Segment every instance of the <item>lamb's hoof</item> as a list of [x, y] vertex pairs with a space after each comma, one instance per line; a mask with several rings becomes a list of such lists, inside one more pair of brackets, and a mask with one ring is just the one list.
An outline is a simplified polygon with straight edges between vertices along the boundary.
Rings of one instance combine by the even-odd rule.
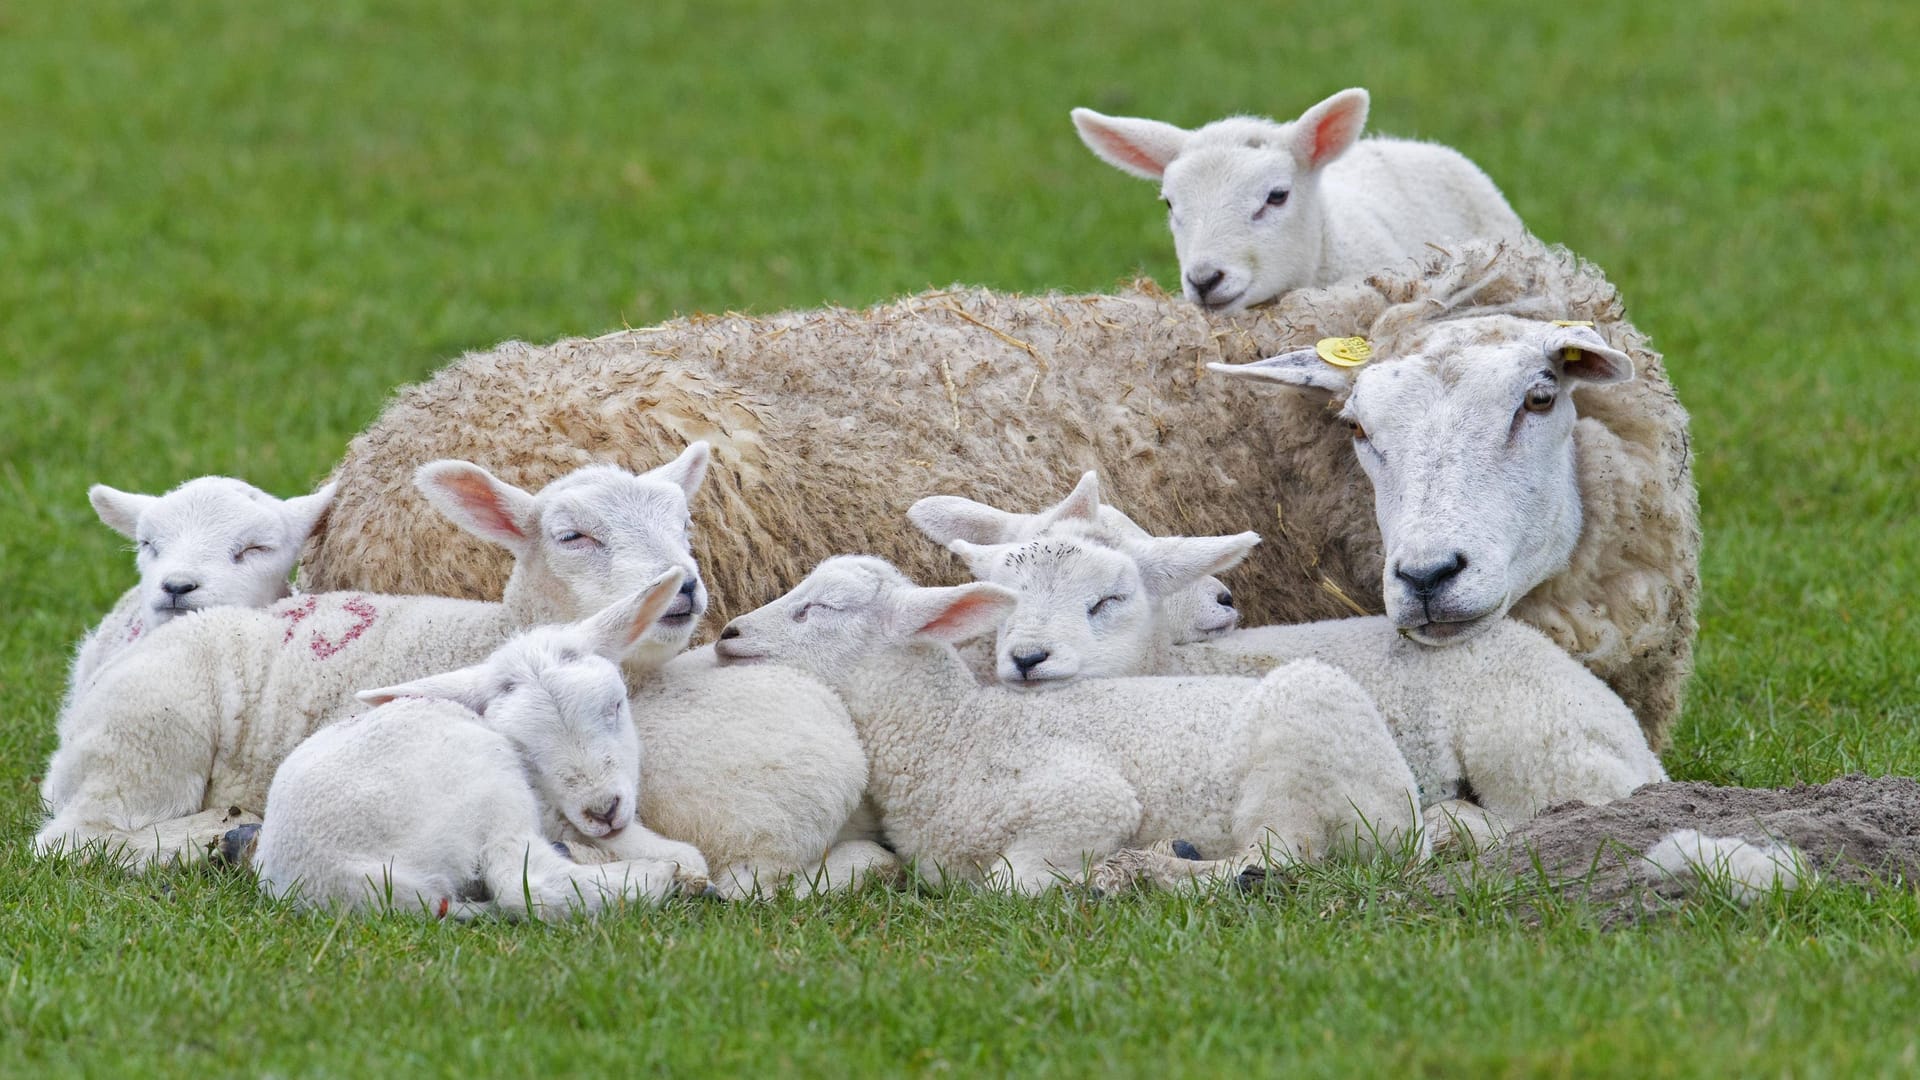
[[572, 861], [573, 855], [569, 847], [565, 842], [559, 841], [552, 841], [551, 846], [554, 851], [562, 857]]
[[1133, 889], [1144, 867], [1145, 853], [1132, 850], [1122, 850], [1093, 866], [1088, 876], [1087, 890], [1092, 899], [1104, 899], [1122, 894]]
[[1243, 892], [1263, 891], [1269, 884], [1270, 876], [1265, 866], [1253, 865], [1242, 870], [1234, 879], [1236, 888]]
[[1203, 861], [1203, 857], [1198, 849], [1189, 842], [1182, 840], [1173, 840], [1170, 846], [1171, 852], [1174, 856], [1184, 860], [1193, 861]]
[[670, 891], [671, 894], [688, 898], [711, 899], [721, 899], [721, 893], [705, 875], [676, 872]]
[[249, 867], [256, 849], [260, 824], [244, 824], [229, 830], [218, 841], [212, 853], [212, 861], [215, 865], [239, 868]]

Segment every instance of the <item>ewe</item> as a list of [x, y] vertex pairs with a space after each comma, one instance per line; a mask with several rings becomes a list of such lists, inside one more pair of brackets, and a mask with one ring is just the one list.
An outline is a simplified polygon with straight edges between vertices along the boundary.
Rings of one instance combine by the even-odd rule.
[[188, 481], [159, 496], [129, 493], [99, 483], [89, 488], [89, 499], [102, 522], [135, 543], [139, 584], [125, 592], [108, 614], [79, 644], [70, 672], [68, 699], [92, 681], [103, 665], [142, 636], [179, 615], [216, 607], [263, 608], [288, 595], [290, 575], [302, 546], [336, 490], [331, 483], [309, 495], [280, 500], [238, 479], [209, 475]]
[[[358, 694], [374, 710], [320, 730], [295, 748], [277, 770], [268, 791], [255, 860], [263, 892], [309, 907], [393, 908], [466, 919], [491, 911], [517, 917], [554, 918], [576, 909], [589, 915], [615, 899], [658, 900], [685, 874], [697, 880], [706, 868], [697, 850], [655, 835], [634, 818], [642, 752], [617, 662], [642, 639], [677, 596], [682, 572], [671, 568], [645, 589], [580, 623], [529, 630], [509, 639], [478, 665]], [[573, 863], [550, 846], [559, 837], [600, 848], [619, 859], [590, 869]]]
[[196, 855], [262, 806], [271, 775], [288, 753], [313, 731], [356, 710], [355, 690], [455, 668], [485, 656], [519, 628], [581, 617], [673, 567], [688, 575], [673, 603], [639, 645], [641, 659], [670, 655], [684, 646], [704, 601], [689, 548], [687, 500], [703, 477], [709, 449], [698, 442], [668, 464], [639, 477], [610, 466], [585, 467], [530, 495], [465, 462], [437, 462], [419, 470], [421, 489], [465, 527], [513, 552], [517, 561], [502, 602], [355, 593], [306, 594], [261, 610], [223, 608], [169, 623], [100, 674], [62, 710], [59, 739], [41, 790], [50, 817], [33, 842], [37, 854], [65, 847], [114, 858], [132, 868]]
[[[858, 548], [890, 559], [918, 580], [956, 580], [947, 555], [925, 543], [902, 515], [925, 492], [957, 492], [1005, 506], [1030, 497], [1032, 480], [1098, 468], [1144, 528], [1170, 536], [1259, 531], [1268, 537], [1241, 576], [1236, 599], [1249, 623], [1301, 622], [1381, 609], [1384, 568], [1371, 488], [1346, 427], [1326, 410], [1324, 394], [1272, 393], [1206, 373], [1205, 361], [1254, 361], [1337, 335], [1371, 334], [1378, 340], [1368, 374], [1399, 364], [1398, 343], [1428, 322], [1495, 310], [1542, 321], [1502, 321], [1537, 351], [1553, 319], [1592, 319], [1609, 347], [1632, 354], [1637, 377], [1578, 391], [1579, 422], [1518, 441], [1507, 451], [1523, 468], [1486, 478], [1473, 494], [1487, 515], [1585, 523], [1552, 535], [1559, 548], [1525, 561], [1546, 579], [1508, 578], [1515, 616], [1541, 628], [1622, 694], [1657, 743], [1676, 714], [1691, 655], [1699, 543], [1684, 411], [1605, 278], [1564, 251], [1529, 242], [1467, 245], [1362, 283], [1293, 293], [1276, 304], [1222, 321], [1161, 295], [1020, 298], [975, 290], [921, 295], [860, 312], [831, 309], [769, 316], [700, 317], [541, 348], [513, 342], [454, 362], [427, 383], [401, 391], [334, 470], [341, 491], [302, 562], [305, 587], [497, 597], [509, 562], [429, 511], [405, 479], [421, 463], [446, 456], [478, 461], [512, 482], [533, 487], [588, 459], [647, 464], [688, 438], [712, 439], [718, 462], [696, 547], [722, 620], [768, 602], [827, 555]], [[1521, 401], [1451, 401], [1449, 412], [1484, 411], [1475, 421], [1507, 430]], [[1530, 475], [1572, 455], [1578, 486], [1534, 491]], [[1474, 346], [1445, 362], [1468, 369], [1504, 348]], [[1517, 553], [1540, 542], [1531, 528], [1501, 541]]]
[[1188, 867], [1210, 876], [1237, 874], [1267, 855], [1284, 860], [1318, 858], [1334, 852], [1421, 842], [1416, 788], [1378, 713], [1351, 678], [1312, 660], [1281, 667], [1261, 679], [1161, 678], [1090, 680], [1042, 696], [978, 684], [951, 644], [990, 631], [1014, 604], [1014, 594], [991, 584], [921, 589], [879, 558], [843, 556], [827, 560], [787, 595], [728, 624], [714, 648], [724, 664], [772, 663], [798, 668], [836, 690], [845, 702], [872, 761], [868, 791], [888, 839], [932, 878], [978, 879], [1031, 894], [1123, 849], [1182, 839], [1230, 859]]
[[1234, 312], [1300, 288], [1327, 285], [1408, 261], [1431, 245], [1472, 238], [1519, 237], [1523, 225], [1493, 182], [1466, 157], [1443, 145], [1387, 137], [1358, 141], [1368, 113], [1369, 95], [1358, 87], [1337, 92], [1286, 124], [1244, 115], [1223, 119], [1191, 131], [1154, 120], [1106, 116], [1081, 107], [1070, 114], [1081, 138], [1095, 154], [1119, 170], [1160, 184], [1187, 298], [1209, 311]]
[[[1373, 698], [1422, 791], [1421, 806], [1439, 810], [1428, 817], [1461, 819], [1481, 841], [1566, 800], [1605, 803], [1666, 776], [1628, 709], [1605, 685], [1532, 628], [1505, 619], [1459, 648], [1436, 649], [1408, 641], [1380, 616], [1237, 630], [1202, 643], [1175, 644], [1179, 621], [1168, 617], [1160, 598], [1182, 595], [1196, 578], [1234, 566], [1259, 539], [1254, 535], [1107, 540], [1100, 529], [1098, 483], [1090, 473], [1050, 515], [1052, 527], [1029, 541], [997, 545], [949, 544], [978, 578], [1016, 591], [1019, 601], [998, 632], [996, 675], [1008, 684], [1031, 688], [1056, 687], [1084, 679], [1144, 675], [1259, 675], [1289, 661], [1315, 659], [1345, 670]], [[979, 506], [972, 516], [983, 522], [1000, 512]], [[1478, 810], [1454, 801], [1474, 796]]]

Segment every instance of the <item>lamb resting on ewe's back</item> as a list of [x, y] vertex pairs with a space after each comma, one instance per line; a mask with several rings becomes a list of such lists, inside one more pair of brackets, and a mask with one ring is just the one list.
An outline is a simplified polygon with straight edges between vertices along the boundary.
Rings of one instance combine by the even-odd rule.
[[1071, 116], [1083, 141], [1096, 155], [1122, 171], [1157, 183], [1166, 204], [1187, 298], [1209, 310], [1232, 312], [1268, 301], [1294, 289], [1332, 284], [1417, 258], [1429, 244], [1521, 236], [1522, 223], [1492, 181], [1474, 163], [1446, 145], [1378, 137], [1359, 142], [1369, 107], [1368, 92], [1354, 87], [1332, 95], [1286, 124], [1251, 116], [1229, 117], [1190, 131], [1155, 120], [1105, 116], [1087, 109], [1074, 109]]
[[[1206, 372], [1207, 362], [1243, 363], [1391, 325], [1367, 371], [1396, 367], [1420, 327], [1498, 309], [1506, 327], [1544, 350], [1551, 320], [1592, 320], [1597, 342], [1630, 358], [1631, 379], [1583, 385], [1523, 449], [1541, 469], [1562, 470], [1545, 506], [1523, 472], [1490, 476], [1474, 496], [1512, 520], [1551, 524], [1547, 541], [1531, 532], [1476, 540], [1488, 559], [1551, 541], [1546, 559], [1503, 559], [1536, 576], [1507, 578], [1504, 602], [1606, 680], [1634, 709], [1657, 746], [1678, 710], [1695, 628], [1697, 531], [1685, 416], [1654, 354], [1601, 274], [1569, 253], [1531, 240], [1437, 252], [1423, 265], [1332, 288], [1295, 291], [1273, 305], [1222, 320], [1162, 294], [1020, 297], [975, 290], [923, 294], [859, 312], [833, 308], [760, 317], [700, 317], [541, 348], [515, 342], [462, 358], [428, 382], [402, 391], [333, 472], [340, 489], [303, 562], [306, 587], [497, 596], [509, 561], [441, 520], [405, 481], [419, 463], [447, 456], [477, 461], [512, 482], [532, 487], [585, 462], [647, 463], [695, 437], [713, 443], [716, 465], [696, 547], [722, 621], [769, 601], [821, 559], [850, 548], [875, 552], [919, 580], [957, 580], [953, 564], [909, 525], [904, 512], [921, 495], [959, 492], [1000, 507], [1033, 504], [1033, 480], [1098, 469], [1144, 529], [1168, 536], [1258, 531], [1267, 539], [1242, 572], [1238, 598], [1252, 623], [1302, 622], [1382, 609], [1383, 550], [1371, 489], [1347, 424], [1328, 409], [1324, 391], [1270, 391]], [[1445, 408], [1506, 429], [1521, 401], [1461, 401]], [[1541, 353], [1541, 369], [1560, 380], [1559, 359]]]

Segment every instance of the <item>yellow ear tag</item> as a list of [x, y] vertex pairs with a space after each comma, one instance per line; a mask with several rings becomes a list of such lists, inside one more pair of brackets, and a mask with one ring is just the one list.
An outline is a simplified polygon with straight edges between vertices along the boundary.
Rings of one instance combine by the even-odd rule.
[[1595, 324], [1589, 320], [1553, 320], [1552, 325], [1559, 327], [1585, 327], [1592, 328]]
[[1351, 368], [1365, 365], [1372, 357], [1371, 345], [1363, 336], [1323, 338], [1316, 343], [1315, 350], [1321, 359], [1335, 366]]

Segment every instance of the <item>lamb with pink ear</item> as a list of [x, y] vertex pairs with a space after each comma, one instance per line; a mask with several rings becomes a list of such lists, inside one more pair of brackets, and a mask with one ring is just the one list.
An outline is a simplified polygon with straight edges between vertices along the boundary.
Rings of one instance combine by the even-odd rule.
[[1234, 312], [1297, 289], [1361, 277], [1423, 253], [1428, 243], [1520, 236], [1523, 224], [1490, 178], [1468, 158], [1441, 144], [1381, 137], [1360, 141], [1370, 104], [1367, 90], [1354, 88], [1335, 93], [1287, 123], [1251, 116], [1234, 116], [1191, 130], [1154, 120], [1108, 116], [1080, 107], [1071, 114], [1082, 139], [1096, 155], [1126, 173], [1158, 183], [1167, 206], [1186, 297], [1209, 311]]

